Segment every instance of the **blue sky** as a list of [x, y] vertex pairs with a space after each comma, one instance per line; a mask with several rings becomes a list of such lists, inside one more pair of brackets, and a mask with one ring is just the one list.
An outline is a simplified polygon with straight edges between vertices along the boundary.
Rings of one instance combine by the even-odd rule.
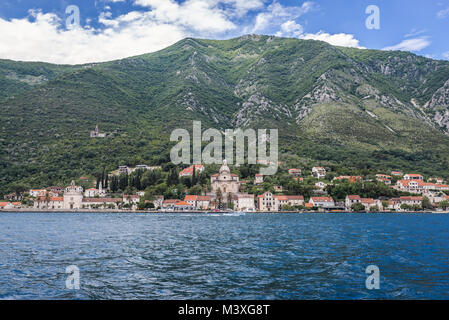
[[[106, 61], [156, 51], [188, 36], [217, 39], [225, 39], [249, 33], [268, 34], [289, 37], [323, 40], [335, 45], [388, 50], [405, 50], [436, 59], [449, 59], [449, 0], [317, 0], [313, 1], [273, 0], [72, 0], [68, 1], [30, 0], [2, 0], [0, 11], [0, 58], [30, 61], [42, 61], [69, 64]], [[379, 9], [379, 29], [368, 29], [365, 22], [369, 15], [365, 11], [372, 4]], [[76, 10], [65, 11], [74, 6], [79, 10], [79, 25]]]

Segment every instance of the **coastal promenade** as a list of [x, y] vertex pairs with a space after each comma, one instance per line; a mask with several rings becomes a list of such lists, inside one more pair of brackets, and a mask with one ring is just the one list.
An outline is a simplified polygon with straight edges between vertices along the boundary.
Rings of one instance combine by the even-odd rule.
[[[204, 211], [196, 210], [182, 210], [178, 211], [162, 210], [134, 210], [112, 209], [83, 209], [79, 210], [61, 209], [46, 209], [23, 208], [19, 209], [4, 209], [0, 210], [0, 212], [14, 212], [39, 213], [43, 212], [56, 213], [149, 213], [172, 214], [192, 213], [205, 214], [222, 213], [221, 211], [217, 212]], [[324, 213], [331, 214], [346, 213], [350, 213], [381, 214], [383, 213], [388, 214], [394, 213], [401, 214], [417, 213], [442, 214], [448, 214], [449, 210], [443, 211], [435, 211], [437, 210], [429, 211], [383, 211], [375, 212], [361, 211], [353, 212], [341, 210], [342, 211], [320, 211], [301, 210], [297, 211], [283, 211], [261, 212], [257, 212], [245, 213], [248, 214], [277, 213], [277, 214], [306, 213], [315, 214]]]

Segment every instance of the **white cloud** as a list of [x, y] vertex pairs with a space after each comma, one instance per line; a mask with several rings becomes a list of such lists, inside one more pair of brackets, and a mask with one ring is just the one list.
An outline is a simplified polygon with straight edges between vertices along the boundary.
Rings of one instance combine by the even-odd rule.
[[[172, 0], [135, 0], [136, 4], [147, 7], [146, 10], [132, 11], [114, 18], [109, 11], [100, 13], [97, 21], [105, 27], [101, 29], [93, 29], [88, 25], [84, 28], [80, 27], [69, 30], [63, 28], [65, 21], [54, 14], [40, 11], [30, 11], [30, 16], [22, 19], [15, 19], [7, 20], [0, 18], [0, 29], [2, 33], [0, 40], [0, 58], [29, 61], [40, 61], [72, 64], [107, 61], [155, 51], [166, 47], [188, 36], [203, 36], [218, 37], [225, 32], [238, 28], [227, 15], [227, 11], [219, 7], [220, 0], [187, 0], [180, 4]], [[258, 4], [254, 1], [251, 5], [245, 4], [240, 0], [223, 0], [232, 6], [233, 10], [249, 10]]]
[[340, 34], [330, 34], [323, 31], [316, 33], [304, 33], [304, 29], [302, 25], [296, 22], [294, 20], [313, 10], [318, 6], [313, 2], [308, 1], [303, 3], [300, 7], [285, 7], [277, 2], [273, 2], [270, 6], [268, 6], [266, 11], [258, 14], [255, 20], [254, 26], [251, 32], [262, 32], [276, 27], [280, 29], [275, 34], [276, 36], [293, 37], [304, 39], [308, 39], [324, 41], [332, 45], [350, 47], [363, 48], [353, 34], [338, 33]]
[[359, 48], [363, 49], [364, 47], [360, 46], [359, 41], [351, 34], [340, 33], [338, 34], [331, 34], [321, 31], [314, 34], [310, 33], [306, 34], [300, 36], [301, 39], [307, 39], [318, 40], [323, 41], [335, 46], [352, 47]]
[[446, 52], [442, 54], [442, 55], [444, 59], [449, 60], [449, 51]]
[[2, 37], [0, 37], [0, 57], [14, 60], [35, 61], [42, 61], [56, 63], [66, 63], [70, 64], [105, 61], [122, 58], [145, 53], [163, 48], [185, 37], [185, 32], [179, 27], [175, 25], [165, 24], [137, 18], [130, 23], [126, 23], [123, 27], [117, 28], [126, 17], [122, 17], [117, 21], [109, 23], [105, 14], [102, 18], [108, 27], [101, 31], [83, 28], [76, 28], [69, 30], [64, 30], [59, 27], [63, 21], [54, 14], [32, 11], [33, 23], [28, 19], [20, 19], [4, 20], [0, 18], [0, 30], [2, 30]]
[[413, 28], [415, 29], [412, 29], [409, 33], [404, 36], [404, 38], [406, 38], [415, 37], [424, 33], [428, 31], [424, 29], [419, 29]]
[[[22, 19], [0, 19], [0, 29], [2, 33], [0, 40], [0, 58], [16, 60], [74, 64], [113, 60], [160, 50], [186, 37], [200, 37], [219, 38], [241, 35], [250, 32], [276, 34], [282, 36], [321, 40], [336, 45], [360, 47], [358, 40], [351, 35], [320, 32], [316, 34], [304, 33], [303, 27], [294, 20], [317, 7], [311, 2], [305, 2], [299, 6], [287, 7], [280, 4], [275, 0], [265, 7], [264, 3], [271, 0], [186, 0], [180, 3], [173, 0], [132, 0], [136, 10], [114, 17], [107, 9], [99, 14], [98, 21], [103, 27], [94, 29], [89, 18], [85, 27], [68, 29], [64, 28], [65, 20], [52, 13], [45, 13], [38, 10], [30, 11], [29, 16]], [[111, 0], [107, 2], [122, 2], [118, 0]], [[252, 10], [256, 15], [249, 15]]]
[[298, 18], [306, 13], [310, 11], [314, 8], [314, 2], [305, 2], [299, 7], [285, 7], [275, 1], [268, 6], [266, 11], [260, 13], [256, 16], [254, 25], [251, 32], [257, 33], [258, 32], [262, 32], [274, 27], [282, 25], [290, 20], [294, 20]]
[[445, 9], [443, 9], [437, 12], [437, 17], [441, 19], [446, 18], [448, 15], [449, 17], [449, 7]]
[[288, 20], [280, 26], [281, 30], [275, 34], [278, 36], [298, 37], [303, 34], [303, 27], [299, 24], [292, 20]]
[[152, 10], [145, 13], [146, 16], [159, 23], [173, 24], [192, 29], [194, 31], [207, 31], [211, 33], [228, 31], [236, 28], [233, 22], [229, 20], [224, 11], [217, 6], [218, 2], [216, 1], [198, 0], [187, 0], [180, 4], [173, 0], [136, 0], [134, 4], [150, 8]]
[[424, 37], [420, 37], [422, 38], [417, 38], [404, 40], [398, 44], [391, 46], [390, 46], [383, 48], [383, 50], [394, 51], [394, 50], [409, 51], [420, 51], [425, 48], [429, 46], [431, 43], [431, 41]]

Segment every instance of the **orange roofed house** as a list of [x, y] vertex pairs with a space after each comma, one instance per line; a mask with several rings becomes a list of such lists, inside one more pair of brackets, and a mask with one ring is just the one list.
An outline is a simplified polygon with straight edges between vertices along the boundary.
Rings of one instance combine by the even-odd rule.
[[397, 211], [404, 211], [401, 207], [402, 204], [406, 204], [410, 206], [422, 206], [422, 202], [423, 198], [422, 196], [402, 196], [398, 198], [393, 198], [389, 200], [389, 204], [388, 209], [393, 209]]
[[64, 209], [64, 198], [62, 197], [38, 197], [34, 202], [34, 208], [37, 209]]
[[404, 180], [418, 180], [422, 181], [424, 180], [422, 175], [418, 174], [405, 174], [403, 177]]
[[203, 165], [199, 164], [194, 164], [196, 165], [192, 165], [189, 167], [184, 169], [179, 173], [179, 177], [193, 176], [193, 169], [195, 166], [195, 173], [197, 174], [203, 172], [205, 168], [204, 167]]
[[195, 210], [195, 207], [189, 203], [188, 202], [177, 199], [167, 199], [163, 201], [162, 206], [162, 210], [175, 211], [194, 210]]
[[196, 209], [201, 210], [206, 210], [210, 208], [211, 196], [191, 195], [186, 195], [184, 199], [185, 202]]
[[263, 194], [258, 196], [257, 198], [258, 210], [262, 212], [276, 212], [282, 209], [283, 205], [295, 206], [299, 206], [304, 205], [304, 200], [303, 196], [297, 195], [274, 195], [270, 192], [266, 192]]
[[335, 205], [335, 203], [332, 197], [311, 197], [309, 201], [309, 203], [313, 205], [315, 207], [323, 208], [327, 208], [334, 207]]

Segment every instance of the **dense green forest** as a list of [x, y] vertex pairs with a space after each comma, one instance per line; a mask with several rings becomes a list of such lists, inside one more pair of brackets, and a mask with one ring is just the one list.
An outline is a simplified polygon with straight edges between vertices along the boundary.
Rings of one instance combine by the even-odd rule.
[[[366, 175], [394, 170], [419, 172], [427, 176], [449, 177], [449, 142], [444, 125], [434, 121], [435, 114], [449, 108], [444, 99], [444, 86], [449, 77], [449, 63], [420, 57], [410, 53], [341, 48], [317, 41], [250, 35], [234, 39], [217, 41], [188, 38], [158, 52], [116, 61], [78, 66], [68, 66], [0, 60], [0, 195], [10, 192], [15, 184], [23, 183], [31, 187], [65, 184], [84, 175], [95, 176], [102, 172], [115, 170], [119, 165], [167, 165], [170, 161], [170, 132], [177, 127], [191, 130], [193, 119], [202, 121], [203, 128], [263, 128], [279, 130], [279, 156], [286, 166], [308, 169], [315, 165], [325, 165], [334, 175], [347, 174]], [[107, 138], [89, 138], [89, 131], [98, 125]], [[437, 106], [431, 101], [442, 101]]]

